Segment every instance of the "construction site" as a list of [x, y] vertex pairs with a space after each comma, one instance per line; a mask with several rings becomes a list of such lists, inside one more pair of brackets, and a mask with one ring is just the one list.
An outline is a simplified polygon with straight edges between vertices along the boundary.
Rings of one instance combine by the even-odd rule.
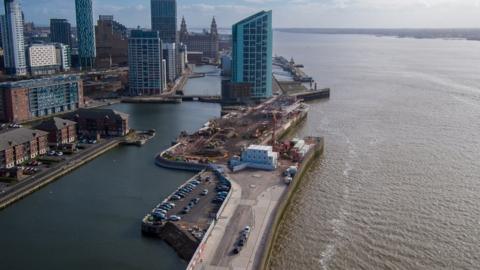
[[250, 144], [266, 145], [281, 139], [290, 129], [304, 119], [308, 113], [308, 106], [294, 98], [283, 96], [279, 96], [256, 107], [242, 107], [237, 110], [226, 115], [221, 118], [209, 121], [203, 127], [193, 134], [188, 134], [183, 131], [177, 139], [177, 144], [162, 154], [162, 158], [172, 161], [202, 164], [216, 163], [217, 164], [226, 164], [232, 158], [240, 155]]

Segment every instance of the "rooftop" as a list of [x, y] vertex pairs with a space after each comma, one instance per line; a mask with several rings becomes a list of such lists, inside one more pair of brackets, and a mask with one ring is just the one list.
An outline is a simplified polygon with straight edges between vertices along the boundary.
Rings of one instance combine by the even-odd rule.
[[70, 119], [78, 117], [81, 118], [88, 118], [92, 119], [105, 118], [107, 117], [111, 119], [114, 119], [119, 117], [125, 120], [129, 118], [129, 114], [122, 113], [112, 109], [86, 109], [82, 108], [72, 113], [68, 114], [67, 118], [71, 118]]
[[39, 137], [48, 135], [48, 133], [40, 130], [36, 130], [25, 128], [19, 128], [17, 129], [12, 129], [0, 134], [0, 151], [6, 150], [12, 146], [19, 145], [24, 143], [29, 142]]
[[59, 130], [63, 128], [69, 126], [74, 125], [77, 123], [76, 122], [60, 118], [56, 117], [53, 118], [43, 122], [39, 125], [36, 128], [40, 130], [48, 131]]
[[273, 147], [272, 146], [260, 145], [250, 145], [248, 148], [248, 150], [252, 150], [265, 151], [273, 151]]
[[70, 82], [75, 82], [80, 80], [80, 76], [78, 75], [61, 75], [59, 76], [54, 76], [45, 78], [33, 79], [17, 81], [12, 81], [1, 83], [0, 84], [0, 89], [23, 88], [30, 88], [35, 87], [46, 86], [54, 84]]

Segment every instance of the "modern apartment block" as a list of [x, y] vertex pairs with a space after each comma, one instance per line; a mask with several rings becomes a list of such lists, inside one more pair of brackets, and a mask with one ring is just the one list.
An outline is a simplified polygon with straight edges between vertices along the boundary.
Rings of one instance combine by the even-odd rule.
[[163, 59], [165, 60], [166, 64], [166, 71], [165, 69], [167, 80], [168, 82], [173, 83], [176, 79], [177, 70], [176, 68], [177, 62], [176, 56], [177, 58], [177, 53], [176, 44], [174, 43], [164, 43], [162, 44], [163, 52]]
[[25, 53], [24, 34], [24, 28], [22, 12], [19, 0], [4, 0], [4, 5], [5, 15], [0, 16], [1, 29], [3, 49], [4, 51], [4, 64], [7, 73], [13, 75], [27, 75], [27, 69]]
[[65, 19], [50, 19], [50, 41], [53, 43], [61, 43], [65, 45], [67, 45], [71, 48], [72, 47], [71, 32], [71, 24]]
[[0, 133], [0, 169], [10, 169], [27, 161], [46, 154], [48, 150], [48, 133], [43, 131], [24, 128], [7, 130], [6, 132]]
[[152, 30], [160, 32], [160, 39], [165, 43], [178, 43], [177, 24], [177, 5], [176, 0], [151, 0], [151, 22]]
[[83, 84], [79, 75], [66, 75], [62, 76], [57, 76], [46, 78], [0, 83], [0, 121], [20, 123], [42, 117], [75, 110], [83, 106]]
[[57, 65], [59, 65], [62, 71], [69, 71], [71, 67], [71, 47], [67, 45], [60, 43], [56, 43], [55, 45], [57, 57]]
[[78, 47], [78, 51], [80, 66], [85, 69], [90, 69], [94, 67], [95, 63], [96, 56], [95, 33], [93, 17], [92, 0], [75, 0], [76, 13], [77, 29]]
[[189, 33], [187, 27], [184, 17], [182, 20], [180, 32], [180, 42], [186, 45], [189, 51], [203, 52], [203, 56], [212, 59], [216, 61], [219, 55], [219, 36], [216, 21], [213, 17], [209, 33], [206, 29], [203, 33]]
[[165, 71], [162, 63], [163, 57], [163, 47], [159, 32], [153, 31], [133, 30], [129, 39], [128, 53], [129, 73], [129, 79], [130, 95], [135, 96], [139, 96], [160, 95], [166, 87], [166, 82], [163, 75]]
[[97, 54], [96, 65], [98, 67], [108, 68], [114, 66], [126, 66], [128, 61], [128, 47], [127, 28], [123, 25], [115, 21], [113, 16], [109, 15], [100, 15], [95, 29], [96, 47]]
[[45, 75], [54, 74], [60, 71], [68, 71], [70, 68], [70, 55], [68, 46], [60, 43], [55, 44], [34, 44], [29, 46], [27, 50], [28, 52], [27, 56], [29, 72], [34, 76], [39, 75]]
[[232, 59], [232, 84], [238, 83], [243, 84], [248, 82], [251, 86], [251, 98], [256, 99], [264, 99], [272, 97], [272, 40], [273, 36], [272, 31], [272, 11], [262, 11], [239, 22], [232, 27], [233, 44]]

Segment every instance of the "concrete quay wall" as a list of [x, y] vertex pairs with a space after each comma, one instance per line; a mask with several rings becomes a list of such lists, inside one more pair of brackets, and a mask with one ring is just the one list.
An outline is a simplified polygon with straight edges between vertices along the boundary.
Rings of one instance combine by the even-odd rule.
[[262, 258], [258, 268], [265, 270], [270, 269], [270, 260], [275, 242], [278, 237], [280, 226], [283, 219], [285, 215], [291, 206], [294, 194], [295, 194], [300, 186], [305, 174], [317, 157], [321, 156], [323, 154], [325, 146], [324, 138], [318, 138], [317, 144], [314, 150], [309, 152], [300, 166], [299, 170], [287, 192], [281, 202], [277, 207], [274, 219], [273, 218], [272, 228], [268, 233], [265, 248], [261, 257]]

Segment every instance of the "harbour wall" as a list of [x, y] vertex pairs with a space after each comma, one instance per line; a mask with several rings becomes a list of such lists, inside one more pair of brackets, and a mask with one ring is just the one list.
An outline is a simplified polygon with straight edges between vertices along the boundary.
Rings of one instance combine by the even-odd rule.
[[323, 154], [324, 150], [324, 138], [318, 138], [317, 145], [314, 151], [310, 151], [299, 168], [299, 170], [292, 183], [288, 191], [281, 200], [280, 204], [277, 208], [273, 221], [272, 226], [267, 235], [267, 238], [265, 248], [261, 257], [262, 258], [259, 267], [259, 269], [265, 270], [270, 269], [270, 258], [272, 254], [274, 245], [276, 240], [278, 236], [281, 223], [290, 207], [293, 199], [293, 196], [297, 191], [304, 177], [304, 175], [308, 169], [312, 164], [316, 158]]

